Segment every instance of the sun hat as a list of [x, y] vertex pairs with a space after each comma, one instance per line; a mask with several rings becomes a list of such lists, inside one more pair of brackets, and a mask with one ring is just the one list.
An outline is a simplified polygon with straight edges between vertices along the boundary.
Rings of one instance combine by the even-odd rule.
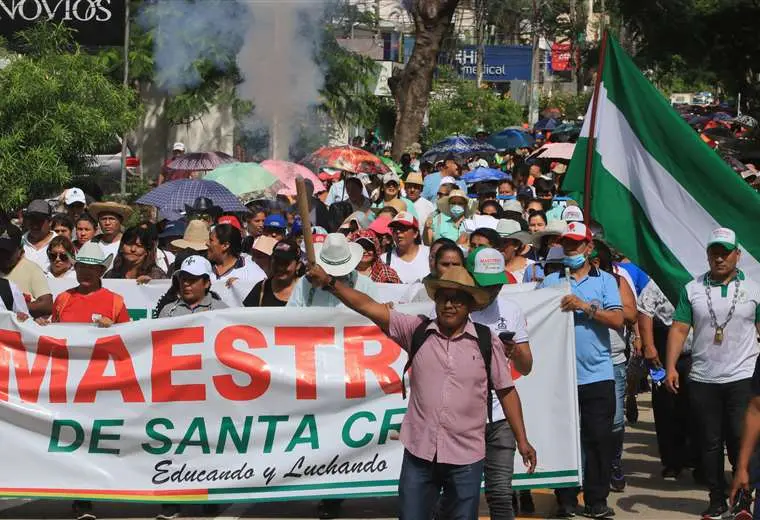
[[476, 304], [473, 310], [479, 310], [487, 306], [490, 302], [490, 298], [488, 292], [477, 286], [471, 275], [467, 271], [464, 267], [458, 266], [453, 266], [446, 271], [441, 277], [435, 277], [431, 275], [426, 276], [423, 281], [426, 291], [429, 297], [434, 301], [436, 292], [441, 289], [452, 289], [464, 292], [470, 295]]
[[415, 142], [405, 148], [404, 152], [406, 153], [413, 154], [411, 153], [417, 154], [421, 154], [422, 152], [422, 148], [420, 144], [421, 143]]
[[362, 259], [363, 253], [363, 247], [359, 244], [349, 242], [346, 236], [340, 233], [330, 233], [325, 238], [324, 242], [319, 244], [314, 245], [316, 259], [316, 263], [329, 275], [336, 277], [342, 277], [347, 275], [353, 271]]
[[75, 259], [75, 263], [87, 265], [103, 266], [107, 270], [110, 265], [114, 255], [110, 254], [106, 257], [101, 247], [96, 243], [90, 241], [84, 244], [77, 253]]
[[278, 243], [278, 240], [272, 237], [263, 235], [258, 237], [257, 237], [252, 246], [252, 250], [259, 252], [268, 256], [271, 256], [275, 245]]
[[184, 259], [179, 269], [175, 272], [173, 276], [177, 276], [181, 273], [186, 273], [197, 277], [204, 276], [213, 279], [213, 269], [211, 264], [205, 257], [198, 255], [191, 255]]
[[357, 211], [348, 216], [341, 224], [338, 229], [348, 227], [349, 227], [352, 222], [356, 222], [358, 229], [364, 229], [368, 228], [370, 224], [368, 215], [365, 212]]
[[500, 219], [497, 224], [496, 229], [497, 233], [505, 240], [516, 240], [524, 244], [531, 244], [533, 240], [533, 236], [527, 231], [523, 230], [519, 222], [511, 219]]
[[181, 142], [175, 142], [172, 148], [172, 151], [180, 151], [184, 153], [186, 150], [185, 144]]
[[391, 182], [395, 182], [398, 185], [400, 185], [400, 179], [398, 175], [394, 172], [392, 170], [391, 172], [385, 173], [382, 178], [382, 181], [383, 185], [387, 184]]
[[449, 184], [453, 185], [457, 185], [457, 182], [455, 178], [450, 176], [446, 176], [441, 178], [440, 182], [438, 187]]
[[292, 240], [285, 239], [277, 242], [274, 246], [271, 256], [275, 259], [284, 260], [288, 262], [301, 260], [301, 251], [296, 243]]
[[22, 239], [21, 229], [9, 223], [0, 226], [0, 249], [7, 251], [15, 251], [20, 247]]
[[505, 201], [504, 205], [502, 206], [504, 211], [514, 211], [519, 213], [523, 213], [523, 208], [519, 201], [515, 199], [511, 199]]
[[67, 190], [64, 197], [64, 204], [67, 206], [77, 203], [86, 204], [86, 197], [84, 193], [81, 189], [76, 187], [72, 187]]
[[182, 237], [186, 229], [186, 224], [184, 220], [175, 220], [167, 222], [163, 229], [159, 234], [158, 237], [162, 239], [166, 238], [175, 237]]
[[404, 212], [408, 210], [406, 203], [398, 198], [394, 198], [389, 201], [385, 202], [380, 206], [372, 208], [372, 211], [376, 214], [380, 213], [385, 207], [390, 207], [396, 210], [397, 214], [400, 212]]
[[572, 222], [584, 222], [584, 216], [582, 210], [577, 206], [568, 206], [562, 211], [561, 219], [569, 223]]
[[49, 204], [44, 200], [36, 199], [29, 204], [23, 214], [30, 215], [34, 214], [37, 215], [41, 215], [48, 218], [51, 216], [52, 212]]
[[505, 262], [502, 253], [493, 248], [481, 246], [471, 251], [466, 260], [465, 264], [468, 271], [478, 284], [479, 286], [484, 287], [496, 285], [503, 285], [509, 283], [505, 270]]
[[101, 214], [105, 213], [117, 215], [122, 221], [127, 219], [133, 214], [133, 209], [129, 206], [111, 201], [99, 202], [91, 204], [88, 209], [88, 213], [98, 220]]
[[219, 225], [226, 224], [230, 225], [235, 228], [242, 232], [242, 226], [238, 218], [232, 215], [226, 215], [218, 218], [216, 222]]
[[715, 244], [723, 246], [726, 250], [731, 251], [735, 250], [737, 248], [736, 235], [733, 230], [726, 228], [717, 228], [711, 232], [707, 242], [707, 248]]
[[419, 228], [419, 223], [416, 217], [414, 217], [410, 212], [402, 211], [395, 216], [388, 225], [390, 229], [391, 228], [400, 226], [404, 226], [416, 228]]
[[422, 174], [417, 172], [411, 172], [407, 177], [405, 181], [405, 186], [408, 186], [410, 184], [422, 186], [424, 185], [424, 180]]
[[588, 229], [586, 225], [580, 222], [569, 222], [566, 230], [562, 233], [561, 238], [568, 238], [572, 240], [581, 241], [585, 241], [590, 242], [593, 238], [590, 229]]
[[180, 249], [193, 249], [197, 251], [203, 251], [207, 250], [207, 243], [209, 239], [209, 231], [207, 226], [202, 220], [193, 220], [188, 223], [184, 233], [183, 238], [172, 241], [171, 245]]
[[391, 219], [385, 216], [380, 216], [373, 221], [370, 225], [368, 229], [372, 231], [378, 235], [390, 235], [391, 233], [389, 226]]
[[453, 189], [449, 195], [438, 200], [437, 203], [438, 210], [442, 213], [449, 215], [450, 213], [450, 203], [451, 199], [456, 198], [465, 199], [465, 210], [464, 215], [467, 219], [472, 213], [472, 208], [469, 202], [469, 198], [465, 192], [459, 189]]
[[287, 227], [287, 223], [285, 219], [282, 215], [278, 214], [271, 214], [266, 217], [263, 227], [265, 228], [280, 229], [284, 231]]
[[546, 225], [544, 230], [537, 232], [533, 234], [533, 242], [535, 246], [539, 245], [543, 237], [548, 236], [560, 236], [566, 231], [568, 223], [563, 220], [550, 220]]

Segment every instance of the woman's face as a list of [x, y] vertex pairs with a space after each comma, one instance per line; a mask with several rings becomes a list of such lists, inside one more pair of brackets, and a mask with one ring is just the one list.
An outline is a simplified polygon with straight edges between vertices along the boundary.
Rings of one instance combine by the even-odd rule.
[[435, 268], [435, 272], [438, 277], [443, 276], [447, 271], [453, 267], [462, 267], [461, 256], [457, 252], [449, 250], [442, 254], [436, 263]]
[[363, 240], [359, 242], [363, 249], [363, 254], [360, 263], [361, 266], [368, 267], [375, 263], [376, 257], [374, 246]]
[[272, 257], [272, 270], [271, 277], [283, 281], [289, 281], [295, 278], [298, 267], [298, 262], [295, 260], [286, 260], [276, 257]]
[[247, 225], [247, 229], [249, 234], [255, 238], [261, 235], [263, 231], [265, 218], [266, 218], [266, 212], [260, 211], [253, 215], [253, 217], [248, 220]]
[[66, 272], [72, 267], [72, 260], [68, 253], [63, 246], [59, 245], [48, 249], [47, 255], [50, 262], [50, 272], [57, 277]]
[[125, 262], [130, 265], [139, 265], [143, 263], [147, 256], [148, 252], [139, 239], [137, 239], [131, 244], [121, 243], [121, 250], [122, 256]]
[[53, 231], [58, 235], [64, 236], [70, 240], [72, 239], [72, 230], [62, 224], [58, 223], [53, 226]]
[[384, 185], [384, 192], [385, 200], [391, 200], [397, 197], [399, 193], [399, 187], [398, 183], [394, 182], [389, 182]]
[[79, 220], [76, 225], [76, 230], [77, 240], [79, 244], [83, 244], [87, 242], [92, 239], [95, 234], [95, 228], [92, 223], [86, 220]]
[[216, 232], [212, 231], [209, 236], [209, 239], [207, 243], [208, 250], [207, 252], [207, 256], [210, 262], [215, 263], [219, 263], [224, 259], [224, 255], [226, 250], [226, 245], [221, 243], [218, 239]]
[[495, 217], [498, 215], [498, 208], [494, 205], [489, 203], [483, 207], [482, 214], [490, 216]]
[[183, 301], [188, 304], [194, 304], [202, 300], [210, 286], [210, 282], [208, 278], [204, 276], [195, 276], [181, 271], [178, 275], [180, 294]]
[[529, 229], [530, 233], [536, 233], [544, 230], [546, 226], [546, 223], [543, 218], [539, 215], [532, 215], [529, 220]]

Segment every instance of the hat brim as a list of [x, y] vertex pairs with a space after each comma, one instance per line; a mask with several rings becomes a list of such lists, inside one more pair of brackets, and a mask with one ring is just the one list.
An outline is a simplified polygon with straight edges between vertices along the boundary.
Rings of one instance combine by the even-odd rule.
[[127, 220], [133, 214], [133, 210], [127, 206], [116, 206], [100, 203], [93, 203], [88, 208], [88, 213], [93, 216], [96, 220], [99, 219], [100, 215], [104, 213], [109, 213], [117, 215], [123, 220]]
[[709, 243], [708, 242], [707, 248], [708, 248], [714, 245], [719, 245], [726, 249], [726, 250], [731, 251], [735, 250], [738, 246], [736, 244], [722, 241], [714, 241]]
[[507, 277], [505, 272], [495, 273], [478, 273], [472, 272], [470, 273], [480, 287], [488, 287], [498, 285], [505, 285], [510, 283]]
[[553, 230], [549, 231], [544, 230], [531, 235], [533, 244], [537, 246], [540, 245], [541, 239], [548, 236], [554, 236], [561, 237], [562, 232]]
[[185, 205], [185, 214], [204, 213], [212, 215], [217, 214], [221, 214], [223, 211], [220, 206], [213, 206], [206, 208], [201, 209], [199, 208], [194, 208], [186, 204]]
[[336, 264], [326, 263], [321, 257], [321, 251], [324, 244], [314, 244], [316, 263], [329, 275], [336, 277], [341, 277], [346, 276], [356, 269], [362, 258], [364, 249], [360, 244], [354, 243], [349, 243], [348, 246], [350, 255], [344, 263]]
[[114, 257], [113, 253], [101, 260], [95, 258], [85, 257], [75, 257], [75, 264], [79, 264], [93, 266], [99, 266], [104, 267], [106, 271], [110, 268], [112, 261]]
[[[438, 210], [446, 215], [450, 215], [450, 196], [447, 196], [440, 199], [437, 203]], [[465, 204], [465, 211], [463, 216], [466, 218], [472, 217], [472, 207], [468, 198]], [[462, 198], [458, 194], [455, 198]]]
[[490, 302], [490, 296], [485, 290], [479, 287], [462, 285], [456, 282], [445, 280], [429, 275], [422, 280], [430, 300], [435, 300], [435, 295], [438, 290], [443, 289], [451, 289], [465, 292], [473, 298], [475, 307], [471, 310], [480, 310], [488, 306]]
[[519, 232], [512, 233], [508, 235], [501, 235], [503, 240], [515, 240], [519, 241], [524, 245], [533, 243], [534, 237], [533, 235], [526, 231], [517, 231]]
[[588, 242], [592, 240], [588, 237], [589, 236], [583, 235], [570, 233], [566, 233], [561, 235], [561, 238], [565, 238], [576, 241], [583, 242]]
[[204, 251], [208, 249], [207, 244], [205, 243], [189, 241], [184, 239], [179, 239], [171, 241], [171, 245], [180, 249], [192, 249], [198, 251]]

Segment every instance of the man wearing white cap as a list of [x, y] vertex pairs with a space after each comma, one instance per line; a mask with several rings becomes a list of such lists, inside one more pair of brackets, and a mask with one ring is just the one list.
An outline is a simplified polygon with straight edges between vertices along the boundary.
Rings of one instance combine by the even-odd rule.
[[175, 158], [186, 153], [186, 147], [184, 143], [180, 142], [175, 142], [172, 148], [171, 157], [165, 160], [158, 178], [157, 183], [159, 185], [166, 181], [173, 180], [171, 172], [168, 168], [168, 164]]
[[741, 254], [734, 231], [726, 228], [718, 228], [711, 233], [707, 242], [707, 258], [710, 270], [691, 281], [681, 290], [668, 337], [666, 367], [666, 387], [675, 394], [679, 389], [678, 374], [676, 364], [690, 329], [693, 329], [692, 356], [689, 390], [700, 439], [699, 446], [705, 478], [709, 491], [709, 507], [703, 514], [703, 518], [717, 519], [727, 512], [724, 472], [724, 443], [728, 453], [729, 461], [736, 467], [743, 418], [752, 392], [751, 383], [758, 352], [757, 336], [760, 331], [760, 285], [750, 279], [737, 267]]
[[75, 222], [78, 218], [86, 209], [86, 205], [87, 203], [85, 193], [79, 188], [73, 187], [68, 189], [67, 189], [64, 195], [64, 203], [66, 208], [66, 212]]
[[[583, 471], [584, 515], [591, 518], [606, 518], [614, 515], [614, 511], [606, 505], [610, 489], [611, 470], [614, 446], [613, 427], [615, 408], [614, 372], [611, 352], [610, 329], [617, 330], [623, 328], [624, 320], [620, 293], [615, 278], [610, 274], [594, 267], [589, 261], [588, 256], [593, 250], [591, 231], [582, 223], [570, 222], [560, 241], [565, 254], [563, 264], [566, 270], [546, 276], [538, 287], [549, 287], [565, 284], [569, 280], [572, 294], [562, 298], [560, 305], [564, 312], [573, 312], [575, 325], [576, 363], [581, 443], [585, 458]], [[559, 509], [555, 516], [565, 518], [576, 516], [578, 488], [557, 489]]]

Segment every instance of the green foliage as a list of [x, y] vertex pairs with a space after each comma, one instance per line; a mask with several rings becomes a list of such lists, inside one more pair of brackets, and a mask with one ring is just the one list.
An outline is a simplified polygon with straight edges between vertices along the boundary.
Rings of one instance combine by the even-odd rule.
[[434, 84], [429, 107], [429, 122], [425, 141], [429, 144], [436, 142], [450, 135], [463, 132], [473, 134], [478, 127], [483, 127], [489, 131], [498, 131], [506, 127], [521, 123], [523, 110], [521, 106], [508, 97], [503, 97], [489, 89], [478, 89], [474, 82], [461, 79], [447, 70], [442, 70], [438, 80]]
[[591, 93], [579, 94], [559, 93], [555, 93], [551, 96], [541, 95], [539, 102], [539, 107], [541, 112], [548, 108], [558, 108], [566, 119], [576, 119], [580, 116], [584, 116], [587, 111], [588, 105], [591, 99]]
[[136, 124], [139, 113], [133, 92], [111, 81], [101, 61], [83, 52], [72, 42], [69, 31], [61, 26], [41, 24], [21, 34], [20, 39], [26, 54], [12, 57], [8, 66], [0, 71], [0, 153], [0, 210], [18, 207], [33, 197], [48, 195], [60, 189], [74, 175], [87, 172], [91, 168], [93, 155]]

